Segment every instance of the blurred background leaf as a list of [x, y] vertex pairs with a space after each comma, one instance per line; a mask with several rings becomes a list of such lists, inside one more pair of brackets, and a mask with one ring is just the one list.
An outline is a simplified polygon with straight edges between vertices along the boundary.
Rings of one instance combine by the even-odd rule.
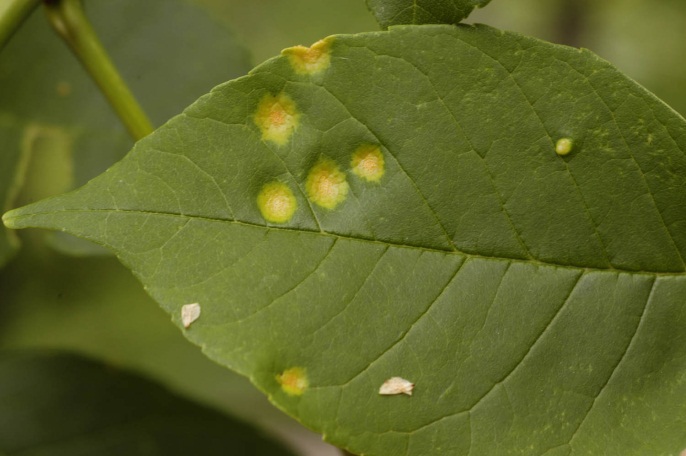
[[268, 456], [293, 454], [245, 424], [231, 419], [209, 408], [203, 407], [175, 395], [149, 380], [100, 362], [71, 354], [40, 351], [22, 351], [0, 353], [0, 434], [0, 450], [10, 453], [36, 456], [115, 455], [144, 456], [152, 454], [175, 455], [201, 454], [206, 455]]
[[[32, 178], [39, 184], [24, 194], [22, 203], [79, 186], [102, 172], [126, 154], [134, 143], [95, 85], [66, 46], [51, 29], [40, 7], [10, 41], [0, 54], [0, 147], [16, 153], [18, 143], [22, 152], [34, 157], [34, 162], [50, 161], [57, 167], [40, 167], [44, 172], [32, 172]], [[161, 0], [141, 2], [134, 0], [84, 1], [88, 15], [115, 64], [156, 126], [160, 125], [217, 84], [246, 73], [249, 69], [248, 53], [236, 40], [226, 25], [215, 20], [203, 9], [184, 0]], [[88, 244], [57, 242], [63, 249], [77, 253], [89, 253]]]

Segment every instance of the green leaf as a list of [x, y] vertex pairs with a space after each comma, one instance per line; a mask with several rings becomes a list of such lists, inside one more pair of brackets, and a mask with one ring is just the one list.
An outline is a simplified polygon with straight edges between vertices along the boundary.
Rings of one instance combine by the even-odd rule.
[[20, 352], [4, 352], [0, 357], [0, 419], [4, 425], [0, 427], [0, 450], [9, 454], [38, 455], [148, 455], [153, 454], [176, 455], [200, 454], [205, 455], [287, 455], [292, 454], [244, 424], [231, 419], [215, 411], [190, 402], [143, 378], [85, 358], [62, 353]]
[[393, 25], [416, 24], [457, 24], [469, 16], [475, 7], [480, 8], [487, 5], [492, 0], [367, 0], [367, 4], [381, 26], [385, 28]]
[[[252, 71], [250, 76], [221, 85], [135, 147], [125, 159], [78, 191], [5, 214], [7, 226], [62, 229], [111, 247], [180, 326], [182, 305], [199, 302], [202, 315], [183, 332], [212, 359], [247, 376], [279, 406], [338, 445], [369, 455], [484, 454], [676, 454], [686, 446], [686, 341], [684, 305], [686, 298], [686, 122], [668, 107], [592, 53], [554, 45], [489, 28], [439, 25], [394, 27], [391, 31], [329, 38], [309, 48], [296, 47]], [[396, 375], [415, 383], [413, 396], [379, 396], [381, 384]]]
[[[67, 47], [52, 30], [40, 9], [24, 25], [0, 54], [0, 141], [7, 154], [31, 154], [34, 161], [48, 161], [59, 155], [69, 171], [61, 178], [69, 188], [81, 185], [102, 172], [122, 157], [134, 145], [132, 140], [92, 80]], [[87, 13], [114, 62], [154, 123], [159, 126], [218, 83], [246, 73], [249, 69], [247, 53], [227, 29], [187, 0], [118, 0], [114, 1], [86, 1]], [[53, 181], [55, 172], [41, 175], [38, 180], [43, 183]], [[51, 191], [49, 187], [37, 193]], [[71, 250], [65, 243], [59, 245]]]

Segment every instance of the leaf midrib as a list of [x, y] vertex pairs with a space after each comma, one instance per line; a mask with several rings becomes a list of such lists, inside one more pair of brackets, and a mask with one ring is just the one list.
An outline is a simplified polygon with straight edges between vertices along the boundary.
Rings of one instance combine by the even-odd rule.
[[537, 259], [526, 259], [503, 256], [492, 256], [475, 253], [471, 253], [456, 249], [444, 249], [414, 245], [385, 240], [371, 239], [323, 231], [318, 231], [302, 228], [295, 228], [276, 226], [270, 226], [239, 220], [233, 220], [215, 217], [159, 211], [124, 209], [64, 209], [57, 211], [38, 211], [27, 214], [12, 215], [16, 211], [21, 211], [32, 206], [28, 206], [6, 213], [3, 217], [3, 222], [7, 228], [16, 229], [28, 227], [43, 228], [50, 228], [46, 223], [41, 226], [28, 224], [20, 226], [17, 222], [23, 219], [29, 219], [40, 216], [56, 215], [63, 213], [122, 213], [137, 214], [149, 216], [176, 217], [212, 222], [229, 223], [248, 227], [279, 231], [299, 233], [310, 233], [332, 238], [417, 250], [424, 252], [430, 252], [459, 255], [467, 258], [514, 262], [534, 265], [576, 270], [582, 270], [586, 272], [609, 272], [666, 277], [686, 277], [685, 271], [651, 271], [612, 267], [602, 268], [582, 266], [545, 261]]

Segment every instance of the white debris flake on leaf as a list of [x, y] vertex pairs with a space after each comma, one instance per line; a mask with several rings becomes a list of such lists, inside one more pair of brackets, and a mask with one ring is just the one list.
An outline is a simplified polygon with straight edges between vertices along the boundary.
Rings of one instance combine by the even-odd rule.
[[197, 303], [190, 304], [182, 305], [181, 312], [181, 319], [184, 327], [187, 328], [195, 321], [199, 318], [201, 311], [200, 305]]
[[392, 377], [384, 382], [381, 386], [379, 390], [379, 395], [390, 395], [405, 394], [411, 396], [415, 385], [411, 382], [407, 380], [400, 377]]

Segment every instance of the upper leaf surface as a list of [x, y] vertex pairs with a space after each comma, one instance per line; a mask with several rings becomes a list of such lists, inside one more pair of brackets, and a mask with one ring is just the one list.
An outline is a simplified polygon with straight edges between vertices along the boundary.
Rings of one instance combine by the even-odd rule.
[[31, 352], [8, 352], [0, 356], [0, 415], [3, 425], [0, 429], [0, 450], [12, 454], [48, 454], [53, 456], [82, 454], [143, 456], [153, 454], [176, 455], [198, 454], [207, 455], [287, 455], [291, 453], [247, 426], [211, 410], [174, 395], [158, 385], [129, 373], [75, 355]]
[[[366, 454], [573, 454], [674, 453], [686, 446], [683, 433], [686, 345], [683, 341], [686, 237], [686, 123], [674, 112], [595, 55], [481, 27], [425, 26], [392, 28], [389, 32], [333, 37], [308, 48], [292, 48], [242, 78], [219, 87], [135, 147], [127, 158], [77, 192], [13, 211], [4, 218], [11, 227], [34, 226], [63, 229], [112, 247], [178, 323], [182, 304], [201, 303], [202, 315], [185, 333], [212, 358], [247, 375], [280, 406], [337, 443]], [[413, 397], [378, 397], [378, 386], [395, 375], [416, 383]]]
[[381, 26], [385, 28], [393, 25], [430, 24], [457, 24], [469, 16], [475, 7], [480, 8], [488, 4], [492, 0], [367, 0], [367, 4]]

